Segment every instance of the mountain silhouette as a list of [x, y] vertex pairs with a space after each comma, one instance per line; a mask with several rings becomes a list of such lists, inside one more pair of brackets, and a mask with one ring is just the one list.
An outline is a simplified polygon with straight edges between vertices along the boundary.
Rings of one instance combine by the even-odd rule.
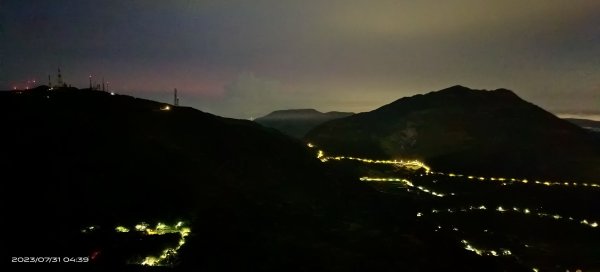
[[501, 89], [491, 91], [470, 89], [462, 86], [455, 86], [439, 91], [400, 99], [370, 112], [362, 113], [323, 124], [310, 131], [305, 138], [331, 154], [362, 156], [377, 158], [406, 158], [423, 160], [435, 169], [443, 171], [456, 171], [467, 174], [515, 176], [523, 177], [597, 180], [600, 174], [600, 148], [590, 132], [559, 118], [537, 106], [521, 99], [512, 91]]
[[595, 132], [600, 133], [600, 121], [588, 120], [589, 119], [571, 118], [564, 118], [564, 120], [568, 121], [585, 129], [587, 129]]
[[260, 124], [267, 127], [273, 128], [287, 135], [300, 139], [305, 136], [306, 133], [317, 126], [328, 121], [345, 117], [352, 115], [354, 113], [344, 112], [331, 112], [323, 113], [313, 109], [292, 109], [288, 110], [281, 110], [275, 111], [265, 116], [256, 119], [255, 121]]
[[[230, 271], [251, 270], [274, 271], [347, 271], [351, 270], [388, 271], [412, 267], [426, 270], [507, 269], [515, 264], [511, 261], [493, 262], [464, 251], [450, 236], [434, 236], [406, 218], [414, 218], [415, 208], [397, 199], [382, 196], [352, 174], [346, 174], [317, 160], [314, 151], [303, 143], [250, 121], [223, 118], [193, 109], [126, 96], [88, 90], [67, 89], [54, 91], [41, 88], [31, 92], [0, 92], [0, 113], [3, 118], [3, 129], [0, 137], [3, 147], [0, 163], [3, 185], [2, 193], [4, 221], [15, 225], [3, 236], [3, 243], [13, 256], [90, 256], [90, 250], [121, 260], [121, 256], [136, 239], [125, 242], [107, 234], [107, 238], [90, 241], [80, 232], [85, 226], [100, 225], [102, 233], [108, 233], [117, 224], [130, 225], [143, 221], [148, 222], [185, 220], [190, 222], [192, 233], [181, 250], [179, 264], [176, 268], [161, 267], [154, 271]], [[103, 271], [140, 271], [143, 267], [107, 267]]]

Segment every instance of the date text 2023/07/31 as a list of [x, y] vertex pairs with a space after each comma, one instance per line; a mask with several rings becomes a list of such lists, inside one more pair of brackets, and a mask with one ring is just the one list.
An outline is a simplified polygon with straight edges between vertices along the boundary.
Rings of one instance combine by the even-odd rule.
[[90, 258], [86, 256], [87, 257], [12, 257], [11, 260], [12, 263], [88, 263], [90, 260]]

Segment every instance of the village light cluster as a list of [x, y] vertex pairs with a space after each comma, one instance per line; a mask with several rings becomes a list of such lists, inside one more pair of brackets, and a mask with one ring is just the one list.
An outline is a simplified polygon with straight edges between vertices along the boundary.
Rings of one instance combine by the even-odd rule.
[[141, 263], [142, 265], [153, 266], [161, 266], [166, 265], [165, 261], [171, 257], [175, 257], [178, 253], [178, 251], [186, 242], [186, 236], [187, 238], [192, 230], [188, 227], [184, 227], [184, 223], [180, 221], [176, 225], [172, 226], [167, 225], [159, 222], [154, 229], [149, 228], [147, 225], [141, 224], [136, 225], [136, 229], [143, 229], [147, 235], [162, 235], [170, 233], [180, 233], [180, 238], [176, 247], [163, 250], [161, 255], [157, 257], [155, 256], [149, 256], [145, 258]]
[[[160, 256], [148, 256], [142, 259], [138, 264], [149, 266], [163, 266], [167, 265], [167, 260], [176, 256], [177, 256], [179, 249], [186, 243], [186, 239], [191, 232], [190, 228], [185, 226], [185, 222], [181, 221], [173, 225], [168, 225], [161, 222], [157, 223], [156, 227], [152, 228], [149, 224], [142, 222], [135, 225], [133, 229], [137, 232], [141, 233], [144, 235], [161, 235], [175, 233], [179, 233], [180, 237], [177, 246], [165, 249], [162, 251]], [[128, 227], [122, 226], [115, 227], [115, 231], [121, 233], [127, 233], [131, 231]], [[95, 230], [95, 227], [87, 227], [81, 231], [83, 232], [87, 232]]]

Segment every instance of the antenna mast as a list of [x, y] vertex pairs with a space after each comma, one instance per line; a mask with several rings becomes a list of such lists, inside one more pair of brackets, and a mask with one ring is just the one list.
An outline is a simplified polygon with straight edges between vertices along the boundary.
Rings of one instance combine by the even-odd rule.
[[174, 101], [173, 105], [175, 106], [179, 106], [179, 100], [177, 92], [177, 88], [175, 88], [174, 91]]

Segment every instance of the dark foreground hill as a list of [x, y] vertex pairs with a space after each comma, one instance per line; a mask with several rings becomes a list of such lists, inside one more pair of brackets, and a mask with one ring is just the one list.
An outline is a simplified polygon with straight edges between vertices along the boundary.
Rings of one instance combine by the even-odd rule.
[[459, 85], [439, 91], [403, 98], [375, 110], [328, 122], [307, 133], [306, 139], [315, 143], [330, 153], [383, 158], [414, 158], [423, 160], [438, 170], [462, 172], [466, 174], [495, 175], [588, 180], [597, 180], [600, 176], [600, 149], [591, 133], [557, 117], [534, 105], [523, 100], [509, 90], [501, 89], [492, 91], [474, 90]]
[[256, 119], [255, 121], [264, 126], [276, 129], [287, 135], [300, 139], [305, 136], [308, 131], [321, 124], [331, 120], [347, 117], [353, 114], [348, 112], [330, 112], [324, 113], [311, 109], [294, 109], [290, 110], [283, 110], [275, 111], [265, 116]]
[[587, 129], [595, 132], [600, 133], [600, 121], [588, 120], [588, 119], [568, 118], [563, 119], [567, 121], [568, 121], [585, 129]]
[[[416, 211], [409, 203], [387, 200], [356, 180], [352, 175], [344, 175], [320, 163], [304, 144], [251, 122], [218, 117], [189, 108], [177, 107], [127, 96], [73, 89], [48, 91], [42, 88], [31, 92], [0, 92], [0, 115], [2, 119], [0, 170], [2, 177], [2, 220], [8, 228], [2, 235], [3, 250], [10, 256], [100, 256], [100, 268], [82, 264], [67, 264], [78, 271], [98, 269], [115, 271], [125, 269], [136, 271], [150, 269], [118, 263], [141, 243], [136, 236], [110, 235], [116, 224], [129, 226], [142, 221], [151, 223], [184, 220], [190, 222], [192, 233], [171, 266], [157, 270], [214, 271], [244, 271], [251, 270], [274, 271], [367, 271], [496, 269], [505, 270], [509, 262], [480, 258], [462, 249], [448, 237], [423, 234], [412, 219]], [[100, 234], [90, 241], [81, 231], [89, 225], [99, 226]], [[40, 270], [47, 270], [49, 264], [36, 264]]]

